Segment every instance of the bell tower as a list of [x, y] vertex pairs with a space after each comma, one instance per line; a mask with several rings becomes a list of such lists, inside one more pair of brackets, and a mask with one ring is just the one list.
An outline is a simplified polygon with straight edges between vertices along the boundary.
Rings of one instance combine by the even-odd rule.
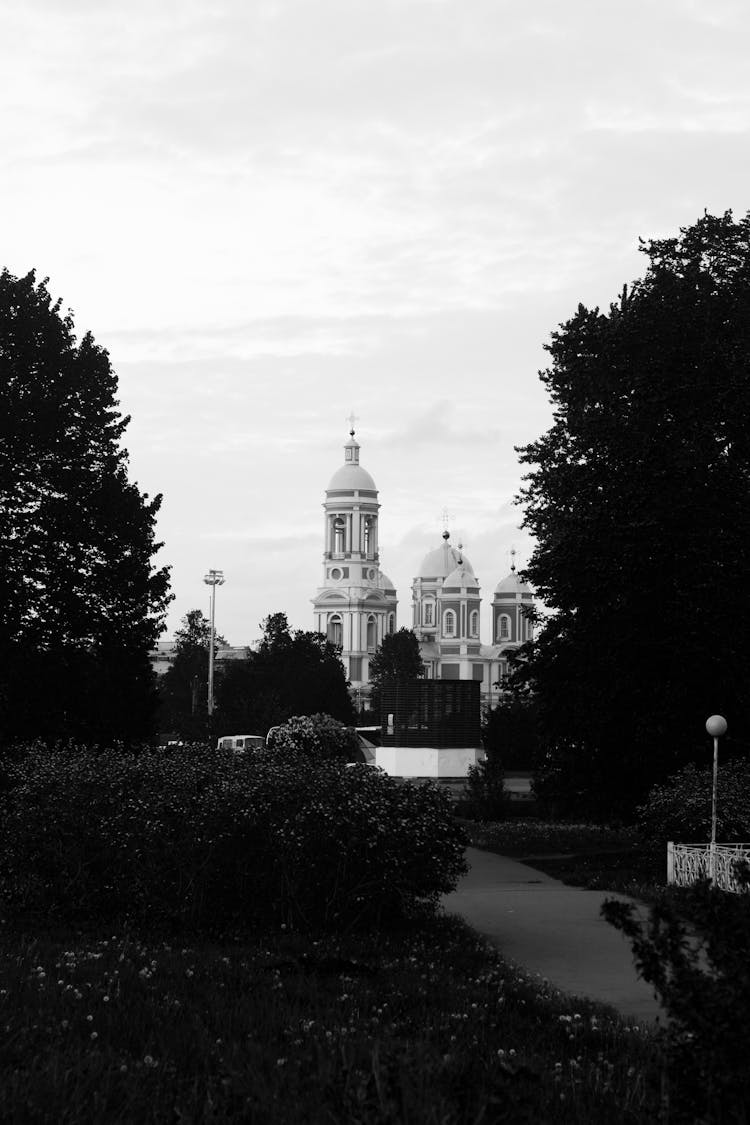
[[395, 631], [397, 600], [395, 588], [379, 567], [379, 510], [378, 493], [374, 480], [359, 462], [360, 446], [356, 439], [352, 415], [349, 439], [344, 446], [344, 463], [334, 474], [329, 483], [324, 504], [323, 582], [313, 601], [316, 630], [341, 648], [341, 654], [352, 688], [358, 692], [366, 692], [369, 681], [369, 661], [387, 633]]

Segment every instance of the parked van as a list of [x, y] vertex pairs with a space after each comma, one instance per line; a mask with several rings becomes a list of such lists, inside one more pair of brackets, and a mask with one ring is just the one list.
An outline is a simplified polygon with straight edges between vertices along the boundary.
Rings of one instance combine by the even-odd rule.
[[257, 749], [262, 749], [265, 744], [265, 739], [260, 735], [252, 734], [254, 735], [243, 735], [223, 736], [219, 738], [217, 745], [217, 749], [221, 750], [242, 751]]

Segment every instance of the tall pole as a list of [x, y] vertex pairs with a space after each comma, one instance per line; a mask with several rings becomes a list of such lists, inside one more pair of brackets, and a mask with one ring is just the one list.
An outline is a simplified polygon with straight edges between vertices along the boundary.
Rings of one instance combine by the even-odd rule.
[[210, 635], [207, 704], [207, 709], [209, 718], [213, 715], [214, 707], [214, 651], [215, 629], [215, 594], [216, 586], [224, 583], [223, 571], [212, 569], [204, 576], [204, 582], [211, 587], [210, 618]]
[[712, 796], [711, 838], [709, 856], [709, 877], [711, 884], [715, 886], [716, 874], [716, 837], [717, 803], [718, 757], [718, 739], [725, 734], [727, 729], [727, 721], [720, 715], [713, 715], [706, 722], [706, 730], [713, 739], [713, 773]]

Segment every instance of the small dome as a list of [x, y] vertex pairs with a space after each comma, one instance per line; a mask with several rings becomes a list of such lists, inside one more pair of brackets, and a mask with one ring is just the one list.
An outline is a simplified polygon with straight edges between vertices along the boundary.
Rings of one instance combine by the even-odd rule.
[[443, 588], [465, 587], [469, 589], [479, 589], [478, 582], [472, 571], [467, 567], [465, 561], [455, 568], [445, 579], [443, 584]]
[[461, 566], [473, 576], [473, 569], [469, 561], [460, 550], [451, 546], [448, 541], [449, 535], [446, 531], [443, 536], [443, 544], [428, 553], [421, 564], [417, 577], [422, 578], [436, 578], [443, 579], [454, 571], [457, 567]]
[[521, 579], [513, 568], [510, 573], [498, 583], [495, 589], [495, 594], [518, 596], [525, 598], [534, 598], [529, 585]]
[[344, 464], [335, 472], [328, 485], [328, 491], [335, 490], [342, 490], [346, 491], [363, 490], [377, 491], [375, 483], [371, 475], [360, 464]]
[[386, 590], [393, 590], [395, 593], [395, 588], [390, 578], [381, 571], [380, 573], [381, 583], [382, 588]]

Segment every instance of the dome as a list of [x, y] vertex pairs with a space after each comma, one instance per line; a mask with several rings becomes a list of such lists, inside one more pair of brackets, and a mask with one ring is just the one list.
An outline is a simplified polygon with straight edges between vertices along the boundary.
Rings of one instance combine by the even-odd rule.
[[328, 484], [328, 491], [335, 490], [351, 491], [358, 490], [364, 490], [377, 491], [375, 483], [370, 474], [358, 463], [342, 465], [335, 473]]
[[533, 597], [531, 590], [527, 583], [521, 579], [513, 568], [510, 573], [498, 583], [495, 589], [495, 595], [518, 596], [529, 598]]
[[451, 546], [448, 541], [448, 535], [446, 531], [443, 536], [443, 544], [428, 553], [421, 564], [417, 577], [422, 578], [436, 578], [443, 579], [461, 566], [473, 576], [473, 569], [469, 561], [460, 550]]
[[478, 581], [472, 572], [467, 566], [465, 561], [457, 566], [445, 580], [443, 584], [443, 589], [447, 588], [462, 587], [478, 590]]
[[395, 592], [395, 588], [390, 578], [381, 571], [380, 573], [381, 583], [382, 588], [386, 590], [391, 590]]

